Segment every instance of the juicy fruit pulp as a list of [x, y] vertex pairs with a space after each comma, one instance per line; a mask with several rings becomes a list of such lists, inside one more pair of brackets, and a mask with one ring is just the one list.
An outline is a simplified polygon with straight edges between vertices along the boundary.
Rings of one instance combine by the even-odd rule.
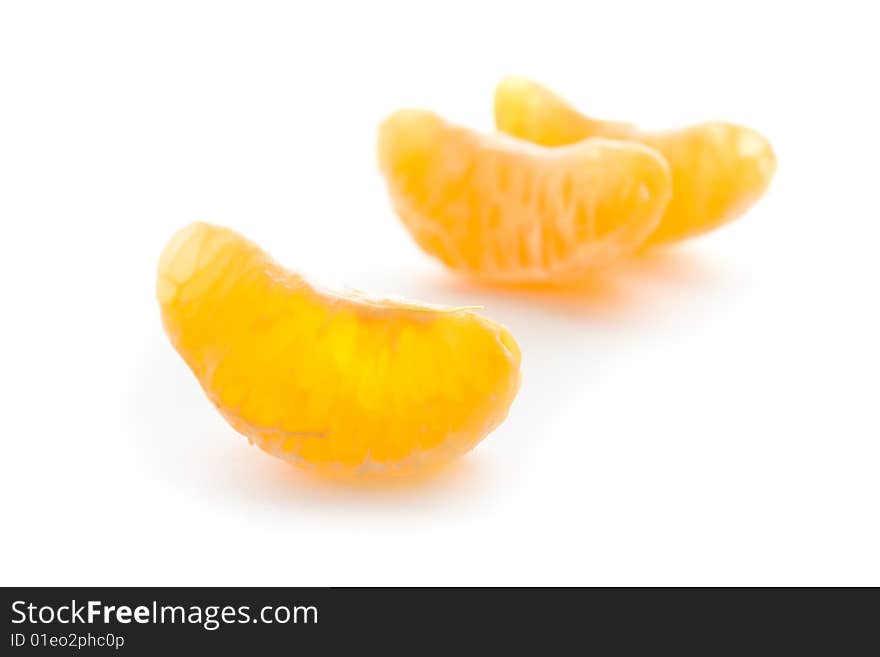
[[466, 309], [440, 309], [324, 293], [279, 265], [257, 246], [229, 229], [196, 222], [177, 233], [164, 250], [158, 268], [157, 294], [167, 334], [210, 398], [231, 425], [264, 450], [283, 459], [331, 473], [408, 473], [421, 466], [443, 463], [472, 448], [503, 420], [519, 386], [520, 351], [513, 337], [502, 327]]
[[450, 267], [487, 280], [503, 282], [564, 282], [580, 278], [590, 271], [636, 249], [656, 227], [672, 192], [668, 166], [658, 154], [640, 144], [594, 139], [563, 149], [549, 149], [500, 135], [485, 136], [448, 123], [433, 113], [419, 110], [402, 110], [387, 118], [379, 129], [378, 154], [380, 167], [387, 180], [394, 207], [419, 245]]
[[649, 245], [674, 241], [706, 232], [739, 216], [755, 203], [768, 187], [776, 166], [775, 155], [768, 141], [756, 131], [729, 123], [711, 122], [664, 132], [644, 132], [628, 124], [596, 120], [582, 115], [553, 93], [537, 83], [519, 78], [507, 78], [498, 85], [495, 96], [495, 126], [503, 132], [545, 146], [564, 146], [595, 137], [602, 137], [638, 141], [659, 151], [670, 164], [673, 182], [673, 195], [660, 224], [648, 239]]

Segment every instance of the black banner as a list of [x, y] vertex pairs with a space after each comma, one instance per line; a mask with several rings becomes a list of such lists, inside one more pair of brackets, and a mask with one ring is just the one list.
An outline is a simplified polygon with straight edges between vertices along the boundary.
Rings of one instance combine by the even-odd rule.
[[789, 650], [797, 644], [835, 654], [876, 654], [878, 643], [876, 628], [880, 599], [876, 590], [736, 589], [362, 589], [260, 588], [12, 588], [3, 590], [5, 629], [3, 654], [148, 654], [219, 650], [252, 654], [254, 650], [306, 654], [328, 654], [359, 648], [371, 654], [420, 654], [427, 646], [469, 653], [475, 639], [495, 645], [543, 645], [536, 654], [571, 654], [603, 646], [603, 652], [624, 653], [662, 648], [691, 649], [711, 655], [723, 648], [760, 653]]

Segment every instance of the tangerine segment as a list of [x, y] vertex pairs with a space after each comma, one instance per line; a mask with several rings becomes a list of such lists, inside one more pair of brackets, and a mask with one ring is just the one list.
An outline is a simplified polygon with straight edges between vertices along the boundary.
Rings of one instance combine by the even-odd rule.
[[519, 78], [506, 78], [498, 85], [495, 95], [495, 126], [505, 133], [546, 146], [563, 146], [594, 137], [636, 140], [659, 151], [667, 160], [672, 171], [673, 195], [661, 222], [647, 242], [653, 244], [676, 241], [709, 231], [738, 217], [756, 202], [768, 187], [776, 167], [775, 155], [768, 141], [757, 132], [745, 127], [723, 122], [710, 122], [664, 132], [642, 131], [629, 124], [596, 120], [581, 114], [552, 92], [536, 83]]
[[300, 276], [283, 268], [260, 248], [229, 229], [196, 222], [176, 233], [163, 252], [158, 269], [157, 294], [167, 335], [202, 385], [205, 393], [231, 425], [265, 451], [286, 460], [330, 473], [408, 473], [422, 466], [444, 463], [472, 448], [504, 419], [519, 386], [520, 350], [507, 329], [467, 309], [446, 309], [332, 294], [313, 287]]
[[419, 245], [450, 267], [486, 280], [519, 283], [564, 282], [585, 277], [591, 270], [637, 248], [656, 227], [671, 194], [670, 175], [665, 161], [654, 151], [639, 144], [597, 139], [560, 149], [550, 149], [500, 135], [487, 136], [450, 124], [431, 112], [404, 109], [387, 118], [379, 128], [378, 157], [396, 211]]

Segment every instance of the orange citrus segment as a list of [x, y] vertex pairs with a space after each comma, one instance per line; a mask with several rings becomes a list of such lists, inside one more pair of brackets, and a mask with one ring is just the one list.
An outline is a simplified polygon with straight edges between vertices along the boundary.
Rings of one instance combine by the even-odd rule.
[[264, 450], [283, 459], [331, 473], [408, 473], [422, 466], [444, 463], [470, 449], [503, 420], [519, 386], [520, 351], [507, 329], [466, 309], [447, 309], [337, 295], [319, 290], [275, 262], [263, 250], [229, 229], [196, 222], [176, 233], [163, 252], [158, 269], [157, 294], [167, 334], [214, 404], [233, 427]]
[[776, 166], [775, 155], [768, 141], [756, 131], [729, 123], [710, 122], [665, 132], [646, 132], [628, 124], [596, 120], [581, 114], [552, 92], [536, 83], [519, 78], [506, 78], [498, 85], [495, 95], [495, 126], [503, 132], [545, 146], [562, 146], [597, 137], [638, 141], [659, 151], [667, 160], [672, 171], [673, 195], [660, 224], [648, 240], [648, 244], [669, 242], [704, 233], [739, 216], [755, 203], [768, 187]]
[[503, 282], [563, 282], [579, 278], [623, 254], [634, 251], [656, 227], [672, 192], [667, 164], [654, 151], [639, 144], [598, 139], [561, 149], [550, 149], [500, 135], [487, 136], [450, 124], [431, 112], [404, 109], [387, 118], [379, 129], [378, 154], [380, 167], [386, 178], [394, 208], [419, 245], [450, 267], [480, 278]]

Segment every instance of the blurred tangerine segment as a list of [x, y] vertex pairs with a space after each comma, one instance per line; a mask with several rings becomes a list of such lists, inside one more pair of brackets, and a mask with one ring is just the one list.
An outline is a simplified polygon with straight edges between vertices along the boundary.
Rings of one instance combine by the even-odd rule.
[[581, 280], [597, 268], [633, 251], [656, 229], [672, 191], [667, 163], [656, 152], [640, 144], [595, 138], [566, 148], [547, 148], [501, 135], [483, 135], [449, 123], [429, 111], [401, 109], [380, 125], [378, 140], [378, 163], [386, 179], [392, 202], [403, 223], [421, 247], [453, 269], [484, 280], [507, 283], [557, 283]]
[[724, 122], [709, 122], [663, 132], [643, 131], [629, 124], [598, 120], [583, 115], [551, 91], [532, 81], [511, 76], [501, 81], [496, 89], [494, 107], [496, 127], [504, 133], [548, 147], [565, 146], [598, 137], [637, 141], [659, 151], [668, 161], [672, 174], [673, 194], [660, 223], [648, 239], [647, 244], [672, 242], [707, 232], [740, 216], [758, 200], [768, 187], [776, 168], [776, 157], [768, 141], [753, 129]]
[[433, 307], [325, 292], [278, 264], [260, 248], [230, 229], [196, 222], [179, 231], [166, 246], [158, 267], [157, 295], [166, 333], [215, 406], [232, 426], [267, 453], [326, 474], [382, 476], [411, 473], [429, 466], [443, 464], [471, 449], [504, 419], [520, 384], [520, 350], [507, 329], [467, 309]]

